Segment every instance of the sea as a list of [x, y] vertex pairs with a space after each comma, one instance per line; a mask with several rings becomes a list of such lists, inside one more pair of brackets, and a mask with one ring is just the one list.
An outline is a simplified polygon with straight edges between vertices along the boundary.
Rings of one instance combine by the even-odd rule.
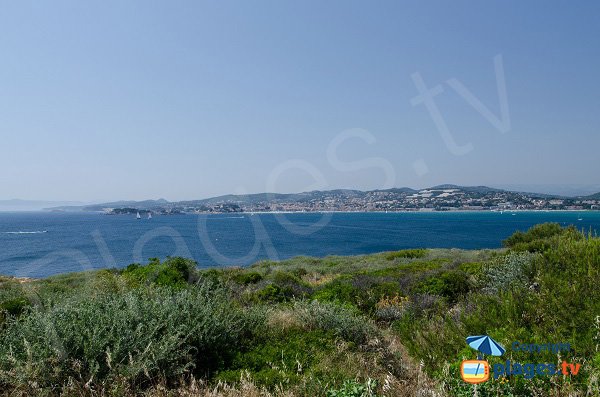
[[538, 223], [553, 222], [596, 233], [600, 230], [600, 211], [505, 212], [479, 212], [332, 213], [284, 213], [176, 215], [137, 219], [129, 215], [108, 215], [97, 213], [21, 212], [0, 212], [0, 275], [37, 278], [65, 273], [107, 268], [120, 268], [132, 263], [145, 263], [150, 258], [165, 258], [169, 256], [182, 256], [194, 259], [201, 268], [220, 266], [246, 266], [261, 260], [281, 260], [296, 256], [356, 255], [411, 248], [450, 248], [469, 249], [500, 248], [503, 240], [518, 230], [525, 230]]

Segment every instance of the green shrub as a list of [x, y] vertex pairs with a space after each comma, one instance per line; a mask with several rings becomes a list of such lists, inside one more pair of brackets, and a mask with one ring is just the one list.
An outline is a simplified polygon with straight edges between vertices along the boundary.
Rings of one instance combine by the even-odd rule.
[[429, 317], [417, 317], [413, 315], [404, 316], [399, 320], [393, 323], [393, 329], [400, 337], [404, 346], [407, 348], [412, 357], [422, 360], [425, 364], [424, 368], [432, 375], [438, 374], [445, 362], [453, 359], [459, 357], [458, 353], [467, 346], [464, 338], [465, 332], [461, 324], [454, 321], [446, 313], [438, 311]]
[[365, 290], [361, 290], [361, 298], [359, 302], [357, 302], [357, 306], [364, 314], [375, 314], [377, 304], [383, 299], [400, 296], [404, 293], [398, 282], [388, 281], [380, 281], [375, 283], [369, 288]]
[[468, 274], [476, 276], [481, 274], [483, 270], [483, 263], [479, 262], [466, 262], [459, 264], [458, 269], [463, 271]]
[[288, 295], [291, 295], [291, 291], [285, 291], [277, 285], [273, 284], [268, 284], [263, 288], [256, 293], [256, 296], [259, 302], [269, 302], [273, 303], [280, 302], [287, 300]]
[[483, 284], [483, 291], [490, 293], [497, 293], [500, 291], [527, 287], [534, 274], [534, 267], [533, 263], [537, 255], [527, 252], [510, 252], [506, 255], [501, 257], [497, 257], [485, 264], [481, 280]]
[[22, 286], [19, 282], [12, 279], [7, 279], [0, 283], [0, 316], [16, 316], [20, 315], [27, 310], [27, 309], [31, 304], [28, 294], [27, 289]]
[[300, 278], [308, 274], [308, 272], [304, 267], [300, 267], [295, 269], [291, 272], [297, 277]]
[[201, 374], [219, 368], [239, 349], [257, 326], [258, 317], [249, 317], [232, 303], [224, 290], [213, 286], [201, 285], [195, 288], [176, 290], [160, 288], [145, 288], [119, 294], [109, 294], [91, 299], [85, 297], [85, 292], [75, 298], [67, 299], [46, 310], [38, 307], [19, 320], [9, 320], [0, 340], [0, 384], [17, 388], [34, 384], [43, 389], [66, 383], [70, 378], [90, 380], [96, 385], [105, 385], [122, 377], [133, 383], [145, 382], [157, 377], [172, 379], [191, 372]]
[[150, 283], [162, 286], [181, 288], [190, 283], [195, 283], [198, 279], [198, 273], [196, 269], [197, 264], [192, 260], [179, 257], [169, 258], [161, 263], [159, 259], [152, 257], [147, 265], [133, 264], [130, 265], [121, 272], [123, 276], [138, 285], [144, 285]]
[[563, 229], [558, 223], [546, 223], [533, 226], [525, 232], [518, 231], [503, 241], [503, 245], [515, 251], [544, 252], [558, 245], [559, 237], [565, 235], [569, 235], [578, 239], [582, 239], [583, 235], [572, 226]]
[[543, 239], [562, 234], [564, 230], [558, 223], [546, 223], [542, 224], [535, 225], [526, 231], [527, 232], [518, 231], [503, 241], [503, 245], [507, 247], [512, 247], [518, 244], [531, 242], [531, 241]]
[[424, 249], [407, 249], [405, 250], [395, 251], [386, 253], [384, 257], [388, 260], [393, 260], [397, 258], [405, 258], [412, 259], [421, 258], [425, 256], [428, 250]]
[[263, 277], [260, 273], [256, 272], [241, 272], [239, 273], [238, 273], [233, 276], [233, 280], [239, 284], [245, 285], [257, 283], [263, 279]]
[[416, 286], [413, 292], [418, 293], [430, 294], [442, 296], [448, 299], [449, 302], [456, 302], [460, 296], [465, 295], [470, 289], [470, 285], [468, 275], [464, 272], [460, 270], [452, 270], [439, 273], [436, 275], [428, 277]]
[[360, 300], [361, 294], [361, 290], [355, 287], [351, 284], [351, 280], [347, 278], [337, 279], [323, 286], [314, 293], [312, 298], [324, 302], [333, 302], [353, 306], [357, 306]]
[[0, 303], [0, 312], [5, 312], [10, 315], [14, 316], [18, 316], [25, 312], [31, 304], [30, 300], [26, 297], [19, 297], [15, 298], [9, 299]]
[[399, 283], [388, 277], [382, 277], [359, 274], [351, 278], [343, 278], [335, 280], [323, 286], [314, 293], [312, 298], [322, 302], [329, 302], [350, 307], [356, 308], [366, 314], [372, 314], [375, 310], [375, 306], [382, 298], [402, 295], [403, 291]]
[[271, 390], [275, 389], [282, 384], [290, 385], [300, 383], [304, 376], [312, 374], [313, 368], [323, 357], [331, 352], [335, 346], [332, 335], [320, 330], [313, 331], [297, 330], [292, 330], [282, 335], [270, 335], [261, 343], [246, 351], [238, 353], [228, 368], [218, 373], [215, 380], [222, 381], [233, 384], [237, 383], [246, 371], [250, 372], [254, 382]]
[[258, 299], [265, 302], [281, 302], [293, 299], [301, 299], [311, 294], [312, 290], [310, 287], [296, 276], [290, 273], [282, 271], [276, 271], [269, 275], [267, 279], [270, 283], [257, 293]]

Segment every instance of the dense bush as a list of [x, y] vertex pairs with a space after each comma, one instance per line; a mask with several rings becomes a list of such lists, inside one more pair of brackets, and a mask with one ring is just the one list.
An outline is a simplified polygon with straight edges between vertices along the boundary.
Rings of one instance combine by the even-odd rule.
[[535, 225], [525, 232], [518, 231], [502, 242], [504, 246], [516, 251], [543, 252], [555, 248], [558, 244], [560, 236], [568, 235], [572, 238], [581, 239], [583, 236], [572, 226], [563, 229], [558, 223], [545, 223], [543, 224]]
[[518, 231], [503, 241], [504, 246], [513, 248], [519, 244], [527, 243], [538, 240], [549, 238], [563, 233], [564, 229], [557, 223], [545, 223], [543, 224], [535, 225], [525, 232]]
[[[271, 274], [265, 279], [265, 283], [260, 283], [259, 288], [250, 294], [249, 300], [257, 302], [275, 303], [289, 301], [295, 299], [301, 299], [309, 296], [312, 292], [312, 288], [303, 281], [297, 276], [293, 274], [280, 271], [276, 271]], [[233, 279], [237, 282], [242, 278], [241, 284], [248, 285], [249, 283], [238, 275]]]
[[295, 329], [279, 335], [271, 335], [262, 342], [247, 351], [239, 352], [232, 361], [228, 369], [219, 372], [215, 379], [232, 383], [238, 382], [246, 371], [251, 371], [255, 382], [270, 389], [275, 389], [282, 384], [299, 383], [306, 374], [310, 374], [319, 361], [334, 349], [334, 341], [331, 334], [321, 330], [309, 331], [301, 329]]
[[31, 304], [30, 300], [27, 294], [18, 282], [11, 280], [0, 282], [0, 319], [9, 316], [17, 316], [23, 313]]
[[273, 284], [267, 284], [265, 287], [256, 292], [255, 296], [257, 300], [261, 302], [272, 303], [283, 302], [287, 300], [292, 297], [292, 290], [284, 290], [277, 285]]
[[239, 284], [247, 285], [249, 284], [253, 284], [257, 283], [263, 279], [263, 277], [260, 273], [256, 272], [239, 272], [233, 276], [233, 280]]
[[333, 302], [346, 305], [356, 306], [359, 300], [360, 300], [361, 290], [357, 288], [352, 284], [352, 280], [348, 278], [340, 278], [324, 285], [313, 294], [313, 298], [325, 302]]
[[407, 249], [405, 250], [395, 251], [386, 253], [385, 256], [387, 260], [392, 260], [398, 258], [405, 258], [412, 259], [421, 258], [426, 255], [426, 249]]
[[15, 297], [17, 298], [7, 299], [0, 303], [0, 311], [13, 316], [17, 316], [23, 313], [31, 304], [30, 300], [26, 297]]
[[443, 296], [451, 302], [456, 302], [460, 297], [465, 295], [470, 289], [470, 285], [468, 276], [465, 272], [458, 270], [451, 270], [449, 271], [443, 271], [427, 278], [417, 285], [414, 290], [415, 293], [420, 293]]
[[203, 374], [217, 368], [239, 349], [245, 334], [251, 333], [256, 324], [232, 304], [224, 290], [213, 286], [202, 285], [177, 291], [158, 288], [140, 289], [120, 294], [111, 294], [91, 299], [81, 296], [67, 300], [48, 309], [36, 308], [24, 319], [10, 321], [0, 340], [0, 382], [4, 387], [34, 384], [41, 388], [64, 384], [70, 378], [104, 384], [123, 377], [133, 383], [144, 382], [157, 377], [173, 378], [191, 372]]
[[152, 283], [163, 286], [174, 287], [183, 287], [189, 283], [193, 283], [197, 281], [198, 275], [196, 268], [197, 265], [195, 261], [179, 257], [168, 258], [168, 259], [161, 263], [159, 259], [155, 258], [150, 258], [150, 263], [146, 265], [134, 264], [130, 265], [122, 271], [122, 275], [136, 284], [141, 285]]

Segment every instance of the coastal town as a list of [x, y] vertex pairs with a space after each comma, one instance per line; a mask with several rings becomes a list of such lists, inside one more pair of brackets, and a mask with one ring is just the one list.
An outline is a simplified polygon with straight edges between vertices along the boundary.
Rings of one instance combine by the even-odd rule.
[[191, 213], [231, 213], [244, 212], [248, 213], [271, 212], [385, 212], [412, 211], [476, 211], [571, 210], [575, 211], [600, 209], [600, 194], [580, 197], [565, 197], [533, 193], [516, 192], [480, 186], [474, 187], [466, 187], [451, 185], [441, 185], [435, 187], [418, 190], [407, 188], [368, 191], [346, 190], [315, 191], [295, 194], [272, 194], [268, 193], [244, 195], [230, 195], [200, 200], [171, 202], [164, 200], [137, 202], [122, 202], [101, 204], [80, 208], [89, 211], [100, 211], [113, 215], [143, 213], [150, 213], [162, 215], [173, 215]]

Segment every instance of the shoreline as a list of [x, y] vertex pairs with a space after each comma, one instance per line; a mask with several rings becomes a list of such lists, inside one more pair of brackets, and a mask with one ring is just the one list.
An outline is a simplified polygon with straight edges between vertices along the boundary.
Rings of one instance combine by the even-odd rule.
[[[472, 209], [460, 209], [458, 210], [446, 210], [442, 211], [436, 210], [401, 210], [379, 211], [357, 210], [359, 211], [335, 210], [309, 211], [252, 211], [230, 212], [186, 212], [175, 214], [163, 214], [156, 212], [152, 213], [156, 216], [200, 215], [233, 215], [238, 214], [242, 215], [265, 214], [327, 214], [331, 213], [354, 214], [368, 214], [425, 213], [501, 213], [499, 214], [508, 213], [556, 213], [565, 212], [600, 213], [600, 209], [562, 209], [558, 210], [526, 209], [502, 210], [496, 210], [484, 209], [480, 210]], [[34, 213], [55, 214], [94, 214], [114, 216], [129, 216], [132, 214], [111, 214], [100, 211], [51, 211], [43, 210], [21, 211], [4, 211], [0, 210], [0, 214], [30, 214]], [[151, 210], [143, 210], [151, 212]]]

